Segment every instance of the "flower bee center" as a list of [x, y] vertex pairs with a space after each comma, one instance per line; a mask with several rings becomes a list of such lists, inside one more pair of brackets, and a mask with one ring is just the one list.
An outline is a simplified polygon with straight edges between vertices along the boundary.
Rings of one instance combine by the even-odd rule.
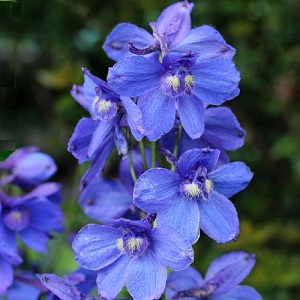
[[21, 210], [12, 210], [5, 214], [4, 218], [4, 222], [7, 227], [11, 230], [16, 231], [20, 231], [26, 228], [30, 222], [30, 215], [28, 210], [24, 209], [19, 209]]
[[101, 120], [106, 119], [104, 120], [110, 119], [116, 115], [117, 111], [117, 105], [113, 102], [109, 100], [105, 99], [101, 99], [97, 96], [96, 96], [93, 101], [92, 108], [96, 119]]
[[142, 255], [147, 249], [149, 245], [149, 242], [147, 237], [145, 233], [143, 232], [135, 232], [131, 231], [124, 234], [123, 235], [121, 239], [120, 237], [117, 241], [117, 247], [119, 251], [124, 253], [130, 256], [134, 256], [135, 257]]

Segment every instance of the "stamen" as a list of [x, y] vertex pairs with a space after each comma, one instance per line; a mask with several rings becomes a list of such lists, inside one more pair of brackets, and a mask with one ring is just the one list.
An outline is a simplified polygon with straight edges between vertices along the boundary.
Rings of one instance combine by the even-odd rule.
[[185, 184], [184, 187], [184, 191], [187, 196], [194, 197], [192, 198], [199, 197], [202, 193], [202, 192], [198, 185], [196, 183], [192, 182], [192, 183]]
[[194, 83], [194, 79], [192, 75], [186, 75], [184, 79], [185, 83], [186, 90], [189, 90], [187, 91], [191, 90], [192, 87]]
[[178, 92], [178, 90], [180, 86], [180, 81], [178, 77], [174, 75], [172, 76], [168, 76], [166, 79], [167, 83], [169, 87], [170, 88], [171, 88], [176, 92]]

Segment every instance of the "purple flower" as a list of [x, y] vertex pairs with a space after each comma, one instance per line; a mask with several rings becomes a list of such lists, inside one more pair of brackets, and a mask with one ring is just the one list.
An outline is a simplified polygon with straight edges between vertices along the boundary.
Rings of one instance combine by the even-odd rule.
[[232, 252], [227, 254], [223, 255], [212, 262], [208, 269], [204, 280], [202, 277], [194, 268], [190, 267], [182, 271], [176, 272], [172, 272], [168, 277], [166, 289], [166, 296], [168, 300], [180, 300], [186, 299], [193, 300], [200, 299], [223, 300], [232, 300], [236, 299], [251, 300], [262, 300], [262, 298], [253, 287], [239, 285], [250, 272], [255, 264], [255, 255], [242, 252]]
[[[219, 161], [220, 165], [228, 163], [229, 159], [225, 151], [232, 151], [241, 147], [244, 143], [246, 132], [241, 127], [235, 116], [229, 108], [225, 107], [213, 107], [205, 109], [205, 129], [203, 135], [198, 139], [193, 140], [188, 136], [184, 130], [182, 131], [179, 143], [178, 155], [182, 155], [185, 151], [196, 148], [204, 148], [208, 147], [212, 149], [216, 149], [220, 150], [220, 154]], [[168, 149], [169, 151], [173, 151], [176, 139], [176, 134], [178, 131], [178, 127], [174, 127], [171, 131], [160, 139], [160, 144], [163, 149]]]
[[103, 48], [107, 55], [113, 60], [118, 61], [135, 54], [142, 55], [147, 55], [153, 58], [157, 59], [159, 50], [164, 54], [169, 51], [173, 52], [184, 53], [191, 52], [196, 53], [200, 53], [203, 60], [220, 57], [231, 59], [235, 53], [235, 49], [228, 45], [217, 30], [210, 26], [206, 25], [191, 29], [191, 23], [190, 14], [194, 5], [185, 0], [171, 5], [164, 10], [156, 22], [151, 22], [150, 25], [153, 31], [153, 36], [143, 29], [128, 23], [122, 23], [117, 25], [107, 37], [105, 42]]
[[6, 294], [7, 293], [7, 289], [12, 285], [13, 281], [14, 274], [13, 269], [13, 265], [17, 265], [21, 263], [22, 261], [21, 257], [17, 254], [16, 247], [13, 247], [9, 244], [4, 241], [3, 234], [0, 227], [0, 296], [2, 296]]
[[167, 226], [161, 227], [151, 228], [148, 222], [142, 221], [135, 221], [123, 219], [112, 221], [112, 226], [89, 224], [82, 228], [74, 240], [72, 246], [75, 253], [75, 259], [82, 267], [93, 270], [98, 270], [97, 282], [99, 295], [110, 300], [115, 298], [126, 283], [129, 292], [134, 299], [145, 300], [151, 300], [159, 298], [162, 294], [165, 288], [168, 267], [174, 270], [181, 270], [187, 268], [193, 260], [193, 250], [189, 242], [176, 230]]
[[[16, 202], [12, 201], [13, 197], [8, 195], [9, 200], [4, 203], [0, 216], [0, 240], [4, 241], [14, 249], [17, 249], [17, 234], [24, 243], [25, 243], [27, 247], [31, 248], [39, 252], [47, 252], [47, 245], [49, 238], [49, 231], [61, 231], [64, 219], [63, 213], [57, 204], [44, 197], [30, 198], [25, 198], [20, 202], [20, 198], [16, 198]], [[1, 197], [3, 197], [3, 193], [1, 193]]]
[[107, 38], [103, 46], [103, 48], [107, 55], [113, 60], [118, 61], [128, 56], [131, 56], [135, 54], [144, 54], [154, 53], [157, 58], [159, 49], [167, 50], [168, 48], [172, 48], [179, 43], [189, 34], [191, 27], [190, 13], [193, 8], [194, 4], [187, 1], [181, 1], [167, 7], [161, 14], [156, 22], [151, 22], [150, 25], [153, 31], [153, 36], [143, 29], [139, 28], [133, 24], [125, 23], [118, 24]]
[[135, 205], [146, 212], [157, 213], [157, 223], [162, 226], [168, 225], [178, 229], [188, 238], [191, 243], [195, 243], [199, 237], [199, 230], [200, 228], [211, 238], [220, 243], [226, 243], [236, 238], [239, 232], [239, 223], [236, 210], [232, 202], [227, 199], [245, 188], [249, 183], [252, 178], [253, 174], [245, 164], [241, 162], [235, 162], [227, 164], [219, 168], [215, 169], [220, 154], [219, 150], [207, 149], [195, 149], [189, 150], [180, 156], [176, 166], [176, 172], [163, 168], [154, 168], [147, 171], [139, 177], [135, 185], [133, 196], [133, 200]]
[[236, 97], [239, 93], [238, 85], [240, 78], [239, 72], [236, 69], [234, 64], [231, 60], [218, 58], [217, 59], [203, 60], [199, 54], [186, 53], [185, 55], [173, 53], [169, 53], [164, 56], [161, 63], [142, 56], [137, 56], [129, 57], [117, 63], [109, 69], [107, 81], [116, 92], [129, 97], [138, 97], [138, 105], [142, 113], [145, 134], [150, 141], [157, 140], [164, 134], [170, 131], [174, 124], [176, 111], [178, 113], [181, 122], [184, 129], [191, 138], [194, 139], [200, 138], [204, 131], [204, 105], [219, 105]]
[[32, 147], [24, 147], [18, 149], [14, 152], [5, 160], [0, 162], [0, 172], [5, 174], [1, 178], [0, 182], [0, 186], [11, 182], [17, 184], [22, 187], [27, 188], [31, 188], [45, 181], [51, 177], [55, 173], [57, 169], [56, 165], [52, 158], [48, 155], [44, 153], [38, 151], [38, 148]]
[[[133, 205], [132, 198], [132, 193], [134, 185], [130, 172], [129, 162], [128, 157], [121, 160], [119, 167], [119, 180], [110, 180], [97, 177], [83, 189], [81, 196], [80, 194], [79, 202], [84, 211], [84, 213], [93, 219], [104, 224], [112, 219], [116, 219], [122, 217], [133, 219], [139, 218], [139, 210]], [[131, 152], [134, 170], [137, 177], [139, 177], [144, 171], [142, 156], [138, 150], [133, 149]], [[150, 166], [151, 158], [151, 152], [146, 147], [145, 153], [148, 164]]]
[[127, 142], [123, 133], [120, 129], [122, 118], [126, 117], [126, 123], [130, 128], [132, 133], [136, 140], [140, 140], [143, 136], [142, 116], [140, 110], [132, 100], [126, 97], [121, 97], [110, 88], [107, 83], [93, 75], [86, 69], [83, 68], [84, 76], [84, 83], [83, 87], [74, 85], [71, 91], [71, 95], [90, 113], [91, 118], [82, 118], [77, 125], [75, 130], [69, 142], [68, 150], [82, 163], [93, 158], [102, 148], [107, 139], [111, 140], [111, 136], [114, 136], [116, 146], [120, 154], [127, 155]]

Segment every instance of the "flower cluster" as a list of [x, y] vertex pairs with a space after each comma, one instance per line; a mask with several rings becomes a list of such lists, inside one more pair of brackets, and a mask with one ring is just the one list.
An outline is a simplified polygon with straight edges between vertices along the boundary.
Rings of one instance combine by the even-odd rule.
[[[87, 224], [77, 234], [72, 243], [75, 259], [81, 267], [92, 272], [91, 278], [97, 286], [99, 299], [112, 300], [125, 288], [134, 300], [157, 300], [165, 293], [167, 299], [244, 299], [261, 300], [259, 294], [252, 288], [239, 285], [252, 269], [255, 262], [254, 254], [234, 252], [221, 256], [211, 264], [204, 279], [190, 266], [194, 260], [193, 245], [199, 241], [201, 231], [218, 243], [228, 243], [237, 239], [239, 232], [239, 220], [237, 211], [230, 198], [246, 188], [254, 175], [243, 162], [231, 162], [226, 151], [234, 151], [244, 144], [245, 133], [231, 110], [221, 105], [239, 94], [240, 75], [233, 61], [235, 49], [227, 44], [219, 32], [209, 25], [192, 28], [190, 15], [194, 4], [186, 0], [168, 6], [154, 22], [150, 22], [152, 34], [132, 24], [124, 23], [117, 25], [107, 37], [103, 46], [104, 51], [115, 63], [108, 71], [106, 82], [92, 74], [87, 68], [82, 68], [84, 85], [73, 85], [70, 94], [89, 114], [78, 122], [67, 147], [80, 164], [90, 162], [89, 167], [81, 179], [79, 203], [86, 215], [101, 224]], [[59, 187], [55, 184], [42, 183], [53, 174], [55, 167], [50, 158], [32, 149], [21, 149], [0, 166], [5, 172], [0, 184], [16, 184], [30, 191], [16, 198], [2, 190], [0, 194], [1, 205], [0, 236], [4, 246], [0, 248], [0, 263], [12, 273], [12, 265], [21, 262], [16, 250], [16, 232], [26, 245], [38, 251], [45, 251], [49, 230], [61, 230], [62, 214], [58, 206]], [[37, 274], [39, 282], [62, 300], [96, 299], [88, 294], [92, 286], [86, 276], [72, 274], [63, 279], [53, 274]], [[103, 170], [109, 159], [119, 166], [119, 179], [105, 178]], [[88, 289], [82, 290], [78, 283], [84, 284], [87, 279]], [[168, 268], [172, 271], [168, 276]]]
[[[175, 274], [167, 280], [167, 267], [179, 273], [189, 272], [188, 266], [193, 262], [193, 246], [199, 239], [201, 230], [218, 243], [227, 243], [238, 238], [239, 230], [239, 219], [234, 205], [229, 198], [246, 188], [254, 175], [243, 162], [230, 162], [226, 151], [235, 150], [243, 145], [245, 133], [231, 110], [219, 105], [238, 96], [240, 75], [232, 60], [236, 50], [226, 43], [218, 31], [206, 25], [191, 29], [191, 14], [194, 4], [185, 0], [171, 5], [164, 10], [155, 22], [150, 23], [152, 34], [132, 24], [124, 23], [117, 25], [107, 37], [103, 47], [107, 55], [116, 62], [108, 71], [106, 83], [83, 67], [84, 82], [82, 86], [74, 85], [71, 90], [72, 97], [89, 112], [89, 116], [79, 121], [69, 142], [68, 149], [80, 163], [92, 161], [81, 181], [81, 192], [79, 203], [88, 216], [102, 224], [88, 224], [79, 231], [72, 244], [76, 261], [83, 267], [98, 272], [97, 279], [98, 293], [106, 299], [115, 299], [125, 285], [133, 299], [159, 299]], [[249, 264], [240, 262], [231, 265], [229, 258], [224, 264], [221, 258], [214, 273], [215, 277], [208, 281], [209, 291], [205, 296], [215, 295], [224, 276], [237, 279], [228, 280], [228, 285], [238, 284], [254, 265], [254, 256], [249, 256]], [[114, 148], [122, 158], [119, 167], [119, 181], [103, 178], [102, 171]], [[197, 287], [204, 290], [203, 283], [199, 281]], [[54, 288], [59, 287], [59, 282], [53, 283]], [[234, 275], [242, 270], [244, 275]], [[252, 299], [261, 299], [257, 296]]]
[[60, 232], [63, 228], [64, 215], [59, 206], [61, 201], [60, 184], [53, 182], [45, 182], [55, 173], [57, 168], [52, 158], [46, 154], [33, 147], [24, 147], [17, 150], [6, 159], [0, 163], [0, 239], [0, 295], [5, 294], [8, 287], [12, 284], [14, 275], [13, 270], [13, 265], [17, 265], [21, 263], [22, 259], [18, 253], [18, 248], [17, 239], [19, 238], [27, 247], [39, 252], [48, 252], [47, 245], [50, 236], [50, 232], [55, 231]]

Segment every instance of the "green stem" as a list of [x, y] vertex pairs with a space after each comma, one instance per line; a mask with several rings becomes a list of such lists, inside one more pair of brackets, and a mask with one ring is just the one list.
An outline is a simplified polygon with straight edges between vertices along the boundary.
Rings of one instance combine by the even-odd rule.
[[141, 155], [142, 153], [142, 158], [144, 169], [144, 171], [148, 170], [147, 159], [146, 160], [145, 150], [144, 143], [142, 139], [139, 143], [140, 147]]
[[129, 161], [130, 171], [133, 181], [136, 182], [137, 180], [137, 179], [134, 168], [133, 163], [131, 150], [129, 150], [128, 153], [128, 157]]
[[[175, 144], [173, 152], [173, 154], [177, 159], [178, 154], [179, 144], [182, 132], [182, 125], [180, 124], [178, 128], [178, 130]], [[172, 172], [173, 171], [175, 171], [175, 167], [173, 164], [171, 167]]]
[[151, 168], [155, 168], [156, 164], [156, 142], [151, 142], [151, 155], [152, 153], [151, 162]]

